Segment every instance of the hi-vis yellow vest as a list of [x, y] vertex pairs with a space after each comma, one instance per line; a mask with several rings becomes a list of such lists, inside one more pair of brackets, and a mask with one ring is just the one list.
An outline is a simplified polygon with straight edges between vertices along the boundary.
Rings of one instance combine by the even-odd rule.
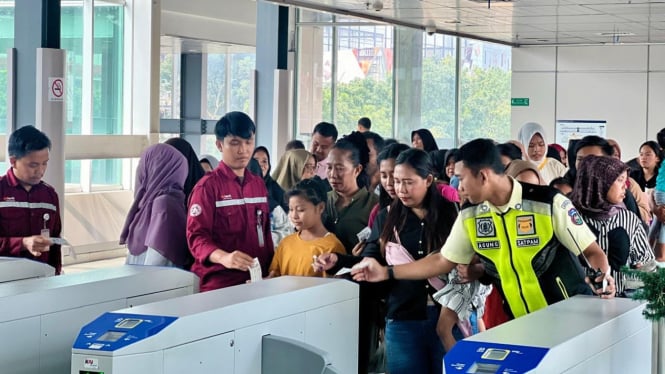
[[[485, 265], [485, 272], [499, 281], [505, 298], [509, 305], [513, 315], [518, 317], [548, 306], [548, 302], [539, 279], [549, 269], [561, 245], [553, 233], [551, 201], [547, 202], [528, 200], [523, 198], [522, 202], [503, 214], [495, 213], [485, 203], [465, 208], [460, 212], [466, 230], [477, 254]], [[557, 280], [565, 297], [565, 287]]]

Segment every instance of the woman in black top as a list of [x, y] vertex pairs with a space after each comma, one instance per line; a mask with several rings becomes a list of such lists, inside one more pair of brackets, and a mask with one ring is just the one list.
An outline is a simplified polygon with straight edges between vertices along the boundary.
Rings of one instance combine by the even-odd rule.
[[[439, 251], [449, 234], [457, 215], [454, 204], [442, 198], [435, 185], [430, 158], [426, 152], [416, 149], [411, 149], [399, 155], [395, 162], [394, 181], [395, 189], [398, 198], [390, 205], [390, 209], [382, 209], [373, 225], [371, 235], [361, 256], [375, 258], [380, 262], [386, 265], [386, 246], [400, 243], [413, 259], [417, 260]], [[435, 290], [425, 280], [389, 280], [387, 284], [387, 319], [385, 340], [386, 344], [387, 370], [390, 374], [441, 373], [444, 350], [436, 331], [436, 324], [439, 314], [439, 308], [432, 303], [429, 297]], [[329, 255], [318, 258], [316, 265], [333, 270], [342, 266], [349, 267], [360, 261], [359, 257]]]
[[654, 189], [660, 164], [662, 160], [662, 154], [659, 145], [654, 141], [647, 141], [640, 146], [639, 151], [639, 157], [638, 159], [640, 167], [639, 169], [631, 171], [630, 176], [639, 184], [642, 191], [646, 191], [648, 189]]

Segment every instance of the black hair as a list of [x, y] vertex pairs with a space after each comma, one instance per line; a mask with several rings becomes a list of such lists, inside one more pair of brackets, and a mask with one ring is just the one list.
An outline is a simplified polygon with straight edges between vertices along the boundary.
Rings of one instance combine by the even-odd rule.
[[521, 160], [523, 157], [521, 149], [516, 145], [512, 143], [508, 142], [506, 143], [502, 143], [497, 145], [498, 150], [501, 156], [507, 157], [511, 160]]
[[359, 132], [355, 131], [350, 134], [345, 136], [338, 140], [332, 148], [350, 152], [349, 153], [349, 158], [354, 167], [361, 165], [362, 169], [356, 179], [359, 188], [369, 187], [369, 177], [366, 171], [367, 165], [369, 161], [369, 148], [364, 136]]
[[377, 154], [381, 152], [385, 145], [385, 142], [383, 138], [378, 134], [374, 132], [368, 131], [362, 133], [362, 134], [366, 140], [370, 140], [370, 138], [373, 142], [373, 147], [375, 150]]
[[663, 159], [662, 155], [662, 151], [660, 147], [657, 142], [653, 141], [647, 141], [643, 143], [642, 143], [639, 148], [640, 149], [645, 146], [646, 146], [650, 147], [658, 158], [659, 159], [658, 164], [656, 167], [657, 171], [660, 163]]
[[313, 178], [309, 179], [306, 179], [299, 182], [290, 190], [285, 195], [287, 202], [292, 197], [296, 196], [304, 198], [316, 206], [316, 205], [327, 202], [327, 192], [325, 186], [323, 185], [324, 181], [320, 179]]
[[[437, 188], [436, 183], [432, 181], [421, 205], [426, 211], [424, 221], [423, 235], [425, 239], [423, 246], [429, 253], [439, 251], [449, 234], [453, 223], [457, 216], [457, 209], [453, 203], [443, 198]], [[388, 215], [380, 236], [381, 251], [385, 256], [385, 244], [394, 237], [393, 228], [399, 233], [406, 221], [409, 209], [397, 198], [391, 205]], [[427, 152], [419, 149], [411, 148], [399, 154], [395, 162], [395, 166], [402, 165], [407, 165], [413, 169], [417, 175], [424, 179], [433, 176], [432, 162]]]
[[312, 132], [312, 136], [313, 135], [317, 133], [324, 137], [332, 137], [334, 142], [335, 140], [336, 142], [338, 135], [338, 131], [334, 124], [326, 122], [319, 122], [314, 128]]
[[660, 147], [664, 149], [665, 149], [665, 128], [662, 128], [657, 134], [657, 141]]
[[546, 157], [555, 159], [560, 162], [562, 162], [560, 154], [558, 149], [552, 146], [553, 145], [548, 145], [547, 148]]
[[613, 156], [614, 152], [614, 149], [610, 143], [604, 138], [599, 136], [593, 135], [588, 135], [577, 141], [575, 145], [575, 152], [573, 160], [576, 160], [577, 154], [579, 150], [585, 147], [592, 146], [596, 146], [600, 147], [603, 154], [607, 156]]
[[367, 117], [362, 117], [358, 120], [358, 124], [359, 124], [364, 128], [368, 130], [372, 129], [371, 128], [371, 120]]
[[471, 170], [473, 176], [477, 175], [480, 170], [485, 168], [489, 168], [495, 173], [500, 175], [504, 173], [504, 167], [502, 163], [498, 149], [493, 140], [480, 138], [471, 141], [463, 145], [459, 150], [459, 157], [456, 161], [462, 161], [465, 167]]
[[392, 144], [396, 144], [399, 143], [396, 139], [392, 138], [387, 138], [385, 139], [384, 140], [384, 147], [386, 147]]
[[571, 187], [572, 189], [572, 185], [571, 183], [567, 178], [563, 177], [557, 177], [550, 181], [549, 186], [555, 188], [556, 185], [567, 185]]
[[[385, 147], [377, 156], [377, 162], [380, 166], [381, 162], [387, 160], [391, 159], [395, 159], [403, 152], [410, 148], [405, 144], [396, 143]], [[392, 204], [393, 200], [390, 196], [385, 190], [381, 184], [378, 185], [382, 186], [379, 189], [379, 204], [381, 208], [383, 208]]]
[[17, 160], [32, 152], [39, 151], [46, 149], [51, 150], [51, 141], [45, 133], [32, 126], [24, 126], [14, 131], [10, 136], [8, 143], [8, 153], [10, 157], [15, 157]]
[[574, 185], [577, 178], [577, 171], [576, 166], [577, 154], [582, 148], [596, 146], [600, 148], [604, 156], [613, 156], [614, 152], [614, 148], [612, 146], [605, 138], [594, 135], [589, 135], [579, 139], [570, 139], [568, 147], [568, 170], [564, 176], [568, 180], [571, 187]]
[[425, 151], [428, 152], [439, 149], [435, 139], [431, 132], [426, 129], [419, 129], [411, 132], [411, 138], [412, 142], [415, 134], [418, 134], [421, 139], [423, 146]]
[[306, 149], [304, 144], [302, 141], [295, 139], [288, 142], [285, 147], [285, 151], [287, 151], [295, 149]]
[[446, 163], [446, 158], [447, 150], [435, 150], [429, 152], [430, 159], [431, 158], [434, 176], [437, 180], [448, 181], [448, 179], [445, 173]]
[[444, 167], [448, 165], [451, 161], [451, 159], [453, 163], [455, 163], [460, 160], [459, 159], [459, 149], [457, 148], [452, 148], [447, 151], [445, 157], [445, 165]]
[[226, 114], [215, 124], [215, 133], [217, 140], [222, 140], [228, 136], [237, 136], [244, 139], [250, 139], [256, 132], [256, 126], [253, 120], [245, 113], [237, 111], [233, 111]]

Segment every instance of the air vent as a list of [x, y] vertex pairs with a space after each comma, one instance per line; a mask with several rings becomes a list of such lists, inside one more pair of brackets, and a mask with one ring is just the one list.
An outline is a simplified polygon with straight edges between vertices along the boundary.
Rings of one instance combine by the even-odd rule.
[[602, 33], [598, 33], [595, 35], [612, 37], [631, 36], [634, 36], [635, 34], [631, 32], [600, 32]]

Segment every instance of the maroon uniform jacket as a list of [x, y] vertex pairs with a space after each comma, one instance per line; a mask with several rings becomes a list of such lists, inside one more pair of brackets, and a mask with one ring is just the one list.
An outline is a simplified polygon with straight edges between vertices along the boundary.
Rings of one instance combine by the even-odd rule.
[[40, 234], [42, 229], [49, 228], [51, 237], [59, 237], [61, 233], [61, 223], [58, 197], [54, 188], [43, 182], [35, 185], [28, 191], [21, 185], [10, 168], [5, 176], [0, 177], [0, 256], [23, 257], [47, 263], [56, 269], [56, 274], [60, 274], [62, 265], [61, 250], [59, 245], [50, 246], [50, 250], [37, 257], [33, 256], [22, 244], [22, 238]]
[[187, 224], [187, 239], [189, 247], [195, 259], [191, 271], [200, 277], [200, 292], [246, 283], [249, 278], [249, 272], [229, 269], [219, 264], [213, 264], [207, 259], [215, 249], [221, 249], [229, 253], [238, 250], [258, 259], [261, 265], [263, 276], [267, 275], [274, 251], [272, 243], [267, 192], [264, 182], [261, 178], [246, 170], [242, 182], [226, 164], [221, 162], [216, 169], [202, 178], [193, 189], [190, 197]]

